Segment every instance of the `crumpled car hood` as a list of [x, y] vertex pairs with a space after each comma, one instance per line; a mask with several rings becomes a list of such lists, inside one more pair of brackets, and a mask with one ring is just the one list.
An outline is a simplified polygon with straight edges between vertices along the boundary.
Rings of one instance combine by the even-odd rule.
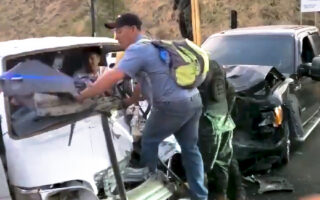
[[273, 67], [272, 66], [250, 65], [226, 65], [222, 67], [225, 69], [227, 78], [230, 83], [232, 84], [235, 89], [236, 92], [243, 92], [247, 91], [256, 86], [264, 82], [266, 78], [269, 73], [274, 72], [280, 77], [278, 78], [283, 78], [283, 75], [279, 72]]

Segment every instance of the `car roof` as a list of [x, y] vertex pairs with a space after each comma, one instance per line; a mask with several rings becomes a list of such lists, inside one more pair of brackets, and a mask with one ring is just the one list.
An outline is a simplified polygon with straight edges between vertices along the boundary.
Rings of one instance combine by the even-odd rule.
[[118, 44], [116, 40], [106, 37], [82, 37], [67, 36], [63, 37], [53, 37], [33, 38], [18, 40], [12, 40], [8, 41], [0, 42], [0, 58], [3, 57], [12, 56], [22, 54], [26, 54], [43, 50], [49, 50], [64, 49], [70, 47], [82, 47], [95, 45]]
[[224, 31], [211, 35], [210, 37], [226, 35], [298, 35], [303, 32], [317, 32], [318, 30], [317, 28], [313, 26], [297, 25], [274, 25], [272, 26], [262, 26], [250, 27], [233, 29]]

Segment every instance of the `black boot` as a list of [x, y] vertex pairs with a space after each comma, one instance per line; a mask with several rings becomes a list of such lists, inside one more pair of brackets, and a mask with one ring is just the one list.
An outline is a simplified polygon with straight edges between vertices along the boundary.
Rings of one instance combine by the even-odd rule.
[[244, 187], [242, 183], [242, 177], [237, 160], [236, 159], [232, 159], [232, 160], [229, 171], [229, 186], [227, 186], [231, 189], [232, 187], [232, 190], [228, 190], [230, 191], [230, 199], [239, 200], [246, 200], [246, 192]]

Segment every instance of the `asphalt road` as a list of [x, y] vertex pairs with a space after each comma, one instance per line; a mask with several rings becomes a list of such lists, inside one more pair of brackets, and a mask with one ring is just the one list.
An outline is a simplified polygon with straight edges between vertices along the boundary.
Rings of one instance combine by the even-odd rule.
[[294, 192], [274, 192], [262, 194], [258, 194], [258, 185], [245, 182], [247, 186], [247, 193], [250, 200], [298, 200], [300, 197], [312, 194], [319, 193], [320, 195], [320, 126], [318, 125], [302, 146], [298, 147], [296, 151], [292, 153], [290, 162], [286, 166], [280, 167], [282, 168], [271, 170], [273, 171], [269, 174], [273, 176], [278, 176], [286, 178], [294, 187]]

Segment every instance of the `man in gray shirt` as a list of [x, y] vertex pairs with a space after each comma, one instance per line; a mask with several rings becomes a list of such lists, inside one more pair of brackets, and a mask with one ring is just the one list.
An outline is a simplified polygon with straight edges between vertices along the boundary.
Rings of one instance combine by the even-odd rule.
[[[107, 28], [115, 28], [116, 38], [121, 46], [126, 50], [124, 56], [119, 62], [117, 67], [106, 72], [94, 83], [92, 87], [85, 89], [78, 98], [79, 101], [100, 94], [109, 89], [118, 81], [128, 76], [132, 78], [136, 78], [141, 86], [141, 93], [145, 97], [152, 103], [152, 109], [143, 131], [142, 139], [141, 164], [148, 167], [152, 171], [156, 171], [158, 156], [158, 146], [164, 139], [173, 134], [176, 138], [182, 150], [182, 159], [190, 189], [192, 199], [201, 200], [206, 200], [208, 192], [204, 185], [204, 175], [203, 162], [197, 145], [199, 120], [202, 110], [202, 105], [201, 98], [197, 89], [183, 89], [176, 84], [170, 74], [168, 64], [160, 59], [159, 54], [159, 50], [150, 43], [140, 42], [143, 37], [141, 34], [141, 27], [142, 23], [136, 15], [128, 13], [119, 16], [114, 23], [105, 24]], [[129, 103], [133, 103], [138, 98], [131, 98]]]

